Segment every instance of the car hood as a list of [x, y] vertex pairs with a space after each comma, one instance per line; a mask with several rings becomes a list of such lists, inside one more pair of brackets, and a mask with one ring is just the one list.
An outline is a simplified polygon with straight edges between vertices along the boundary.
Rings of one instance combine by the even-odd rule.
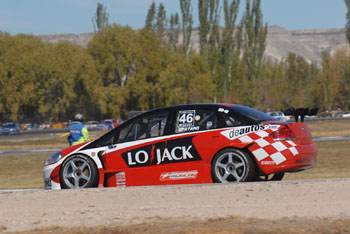
[[71, 146], [60, 151], [60, 153], [64, 156], [65, 156], [75, 151], [76, 151], [81, 148], [85, 146], [91, 142], [92, 141], [87, 141], [89, 142], [85, 142], [77, 145]]

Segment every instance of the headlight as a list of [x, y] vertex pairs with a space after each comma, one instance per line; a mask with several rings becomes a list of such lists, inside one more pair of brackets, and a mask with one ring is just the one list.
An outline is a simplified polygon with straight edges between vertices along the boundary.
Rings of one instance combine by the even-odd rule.
[[52, 155], [45, 159], [44, 164], [44, 166], [49, 166], [47, 165], [53, 164], [60, 160], [63, 155], [59, 152], [53, 154]]

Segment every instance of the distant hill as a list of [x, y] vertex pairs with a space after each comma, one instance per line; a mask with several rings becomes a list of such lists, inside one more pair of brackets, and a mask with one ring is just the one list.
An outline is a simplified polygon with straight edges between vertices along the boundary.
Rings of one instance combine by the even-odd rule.
[[[267, 47], [264, 55], [276, 60], [280, 60], [287, 57], [290, 52], [305, 58], [309, 62], [321, 63], [321, 55], [323, 51], [332, 54], [336, 49], [347, 45], [347, 42], [345, 34], [345, 29], [328, 29], [306, 30], [297, 30], [291, 31], [279, 26], [271, 26], [268, 28], [267, 43]], [[86, 46], [95, 33], [84, 33], [82, 34], [62, 34], [40, 35], [37, 36], [45, 41], [56, 43], [59, 41], [68, 41], [82, 46]], [[196, 49], [199, 47], [198, 32], [194, 29], [192, 40], [192, 47]]]

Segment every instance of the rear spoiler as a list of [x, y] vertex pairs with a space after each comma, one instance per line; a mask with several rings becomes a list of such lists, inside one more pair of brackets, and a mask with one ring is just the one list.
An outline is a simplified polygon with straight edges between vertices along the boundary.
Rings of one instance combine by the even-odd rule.
[[303, 122], [304, 122], [304, 118], [306, 115], [309, 116], [316, 116], [318, 111], [318, 108], [308, 109], [310, 108], [299, 108], [295, 109], [294, 107], [283, 112], [285, 115], [289, 116], [293, 116], [295, 117], [295, 121], [298, 122], [300, 116], [300, 121]]

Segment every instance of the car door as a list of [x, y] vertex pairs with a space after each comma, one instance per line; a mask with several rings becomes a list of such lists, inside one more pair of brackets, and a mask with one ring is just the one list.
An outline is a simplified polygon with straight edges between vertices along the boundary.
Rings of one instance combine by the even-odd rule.
[[211, 157], [213, 147], [212, 143], [215, 130], [218, 128], [218, 124], [217, 111], [211, 108], [197, 107], [189, 109], [179, 109], [175, 114], [175, 119], [172, 130], [175, 137], [177, 135], [183, 136], [183, 139], [191, 139], [191, 141], [187, 144], [191, 144], [194, 149], [193, 151], [197, 152], [199, 158], [198, 162], [194, 161], [193, 164], [202, 164], [209, 160], [210, 155]]
[[116, 184], [118, 184], [118, 178], [124, 178], [125, 184], [129, 186], [154, 184], [159, 180], [159, 176], [151, 170], [165, 164], [161, 160], [161, 155], [164, 151], [167, 139], [166, 134], [170, 112], [167, 109], [162, 111], [157, 111], [144, 114], [119, 126], [110, 148], [102, 155], [102, 159], [105, 166], [105, 171], [118, 172]]

